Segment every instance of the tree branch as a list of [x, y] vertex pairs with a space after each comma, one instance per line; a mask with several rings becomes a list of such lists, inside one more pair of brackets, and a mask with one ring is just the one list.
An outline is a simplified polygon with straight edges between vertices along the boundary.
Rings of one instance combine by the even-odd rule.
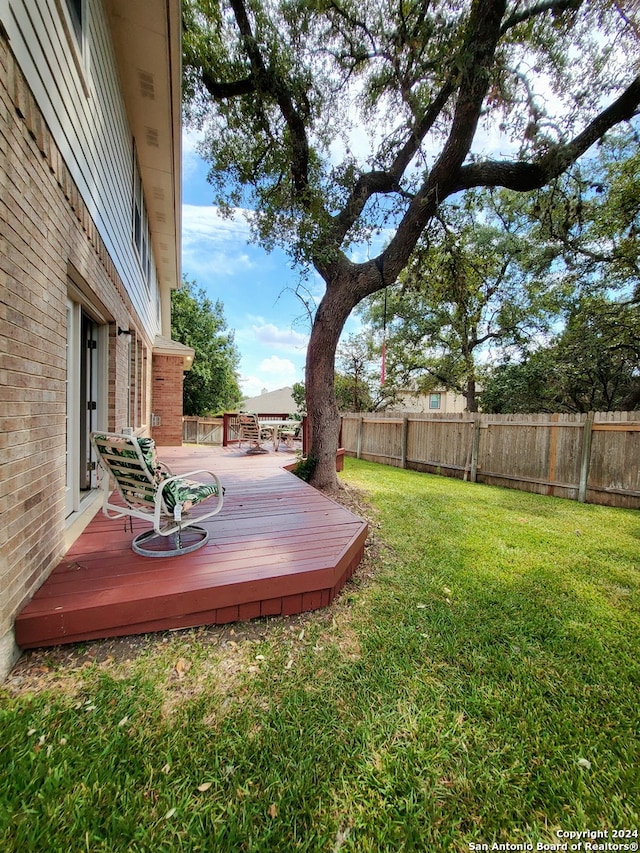
[[582, 0], [546, 0], [546, 2], [541, 2], [534, 6], [515, 13], [503, 23], [500, 33], [503, 35], [508, 31], [519, 24], [550, 11], [559, 13], [571, 9], [576, 9], [582, 4]]
[[212, 98], [224, 100], [253, 93], [255, 90], [255, 83], [252, 77], [248, 77], [242, 80], [231, 82], [223, 82], [215, 80], [209, 72], [202, 71], [201, 80]]
[[476, 0], [472, 6], [461, 56], [465, 60], [459, 71], [458, 86], [458, 97], [448, 138], [427, 179], [409, 207], [388, 247], [376, 261], [380, 268], [384, 284], [393, 282], [413, 250], [425, 226], [442, 201], [452, 193], [462, 164], [471, 147], [490, 80], [489, 70], [493, 62], [499, 38], [500, 28], [506, 5], [505, 0]]
[[[245, 91], [237, 94], [245, 94], [252, 92], [269, 94], [277, 103], [291, 135], [291, 173], [295, 192], [299, 198], [303, 196], [308, 186], [309, 148], [304, 118], [295, 106], [287, 84], [278, 74], [265, 65], [257, 42], [252, 30], [244, 0], [229, 0], [234, 14], [250, 64], [252, 73], [250, 79], [254, 83]], [[235, 84], [227, 84], [240, 86], [243, 80]], [[243, 82], [248, 86], [248, 81]]]
[[636, 113], [640, 104], [640, 74], [629, 85], [616, 101], [595, 117], [585, 129], [567, 144], [557, 145], [532, 163], [488, 161], [470, 164], [460, 169], [459, 178], [451, 193], [480, 186], [489, 187], [499, 186], [518, 191], [528, 191], [541, 188], [552, 179], [560, 175], [610, 129], [621, 122], [631, 120]]

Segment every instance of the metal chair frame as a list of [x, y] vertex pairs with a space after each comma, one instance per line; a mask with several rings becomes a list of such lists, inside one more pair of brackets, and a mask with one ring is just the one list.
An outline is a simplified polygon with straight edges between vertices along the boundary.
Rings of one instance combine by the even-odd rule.
[[[136, 436], [96, 431], [91, 433], [90, 440], [100, 465], [106, 475], [103, 479], [103, 513], [110, 519], [129, 517], [151, 522], [154, 526], [133, 538], [132, 547], [136, 553], [150, 557], [178, 556], [195, 550], [205, 545], [209, 538], [209, 532], [199, 524], [220, 512], [223, 506], [224, 490], [217, 475], [205, 469], [200, 469], [176, 476], [165, 463], [157, 461], [152, 471]], [[184, 510], [184, 503], [177, 498], [172, 509], [167, 503], [168, 489], [173, 484], [182, 489], [215, 486], [215, 491], [202, 498], [193, 498], [188, 509]], [[191, 512], [191, 506], [195, 506], [210, 497], [217, 497], [216, 505], [210, 510], [194, 516]], [[190, 480], [193, 476], [206, 474], [213, 480], [211, 484]], [[124, 505], [110, 501], [113, 484]], [[151, 439], [142, 439], [150, 443], [148, 450], [155, 457], [155, 445]]]
[[249, 448], [247, 454], [267, 453], [269, 451], [262, 446], [263, 441], [269, 440], [273, 441], [273, 429], [268, 427], [266, 428], [260, 425], [257, 414], [244, 412], [238, 414], [238, 421], [240, 429], [239, 434], [239, 447], [242, 447], [243, 440], [249, 442]]

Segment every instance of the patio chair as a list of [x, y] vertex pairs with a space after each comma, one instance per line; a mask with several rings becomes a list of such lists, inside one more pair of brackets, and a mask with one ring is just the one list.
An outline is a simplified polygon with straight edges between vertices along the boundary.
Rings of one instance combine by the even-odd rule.
[[255, 454], [268, 452], [268, 450], [262, 446], [263, 442], [269, 440], [273, 442], [274, 438], [273, 428], [265, 428], [260, 425], [257, 414], [253, 413], [240, 413], [238, 417], [239, 427], [239, 446], [242, 447], [243, 442], [250, 444], [246, 454]]
[[[131, 528], [133, 518], [151, 522], [154, 527], [135, 536], [132, 542], [133, 551], [141, 555], [151, 557], [166, 557], [182, 555], [200, 548], [208, 542], [209, 532], [199, 524], [222, 510], [224, 490], [216, 474], [201, 469], [175, 476], [169, 467], [158, 460], [154, 439], [113, 433], [92, 432], [90, 439], [100, 465], [106, 475], [103, 479], [103, 513], [111, 520], [129, 516]], [[192, 508], [210, 498], [217, 498], [211, 508], [195, 516], [191, 514]], [[122, 503], [111, 503], [112, 480]], [[213, 482], [203, 482], [190, 478], [207, 473]]]
[[[295, 440], [299, 439], [302, 422], [298, 421], [296, 425], [284, 428], [280, 430], [280, 435], [288, 448], [293, 448]], [[294, 415], [290, 415], [288, 420], [294, 421], [298, 420]]]

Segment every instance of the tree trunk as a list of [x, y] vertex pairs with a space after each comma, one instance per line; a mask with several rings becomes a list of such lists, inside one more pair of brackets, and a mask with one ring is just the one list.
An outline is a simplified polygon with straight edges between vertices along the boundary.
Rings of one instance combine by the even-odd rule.
[[355, 284], [348, 273], [342, 272], [337, 275], [327, 290], [317, 310], [307, 350], [305, 383], [310, 442], [309, 455], [317, 462], [310, 481], [316, 488], [326, 491], [338, 490], [338, 481], [336, 473], [336, 455], [338, 447], [340, 421], [334, 386], [335, 358], [338, 342], [346, 320], [358, 301], [355, 294]]
[[467, 387], [465, 395], [467, 405], [466, 407], [468, 412], [473, 413], [477, 413], [478, 409], [476, 391], [476, 383], [474, 378], [468, 378], [467, 383]]
[[624, 411], [630, 411], [635, 409], [640, 402], [640, 384], [637, 384], [626, 396], [622, 401], [619, 408]]

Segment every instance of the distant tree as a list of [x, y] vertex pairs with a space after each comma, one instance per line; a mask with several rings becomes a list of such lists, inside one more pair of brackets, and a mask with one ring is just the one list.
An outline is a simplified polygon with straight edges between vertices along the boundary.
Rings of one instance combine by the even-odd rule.
[[195, 350], [194, 364], [191, 370], [185, 374], [184, 383], [183, 406], [185, 415], [204, 416], [235, 408], [242, 397], [238, 382], [239, 353], [234, 342], [233, 332], [227, 330], [223, 303], [219, 300], [212, 302], [206, 295], [205, 291], [194, 282], [184, 279], [181, 288], [173, 291], [171, 297], [171, 332], [173, 339], [191, 347]]
[[383, 382], [381, 340], [369, 330], [365, 329], [359, 333], [350, 335], [342, 342], [337, 351], [337, 370], [334, 385], [339, 411], [376, 411], [387, 407], [396, 401], [398, 389], [392, 376], [387, 376]]
[[468, 193], [459, 205], [443, 206], [439, 215], [424, 232], [397, 285], [364, 301], [360, 310], [363, 320], [379, 332], [386, 325], [391, 370], [406, 387], [424, 393], [443, 387], [465, 397], [468, 411], [477, 411], [477, 386], [482, 356], [486, 360], [488, 350], [523, 346], [535, 335], [546, 334], [554, 317], [558, 316], [563, 301], [555, 280], [532, 254], [529, 239], [531, 227], [513, 208], [513, 194], [508, 194]]
[[601, 296], [582, 297], [569, 312], [565, 328], [549, 346], [540, 348], [517, 363], [504, 363], [491, 370], [485, 380], [481, 397], [483, 410], [490, 412], [574, 412], [628, 410], [640, 407], [640, 313], [634, 304], [614, 303]]
[[534, 339], [522, 348], [522, 358], [495, 366], [483, 384], [482, 406], [486, 411], [545, 411], [630, 410], [640, 406], [640, 378], [638, 361], [640, 327], [640, 141], [636, 122], [626, 131], [604, 136], [596, 151], [520, 206], [520, 213], [529, 221], [530, 257], [539, 261], [540, 274], [568, 300], [560, 329], [548, 346], [537, 345]]
[[296, 404], [298, 413], [302, 413], [306, 412], [305, 386], [304, 383], [298, 382], [293, 384], [292, 390], [292, 394], [294, 401]]
[[[612, 0], [461, 0], [389, 2], [382, 0], [186, 0], [183, 4], [186, 119], [208, 130], [203, 149], [211, 164], [210, 176], [222, 206], [249, 208], [255, 236], [265, 247], [283, 246], [297, 265], [317, 271], [326, 288], [314, 314], [306, 365], [307, 405], [310, 422], [310, 453], [317, 460], [312, 483], [321, 488], [336, 489], [335, 457], [339, 426], [334, 381], [336, 348], [349, 314], [363, 299], [395, 283], [411, 257], [421, 235], [448, 197], [478, 187], [503, 187], [530, 193], [560, 176], [611, 128], [633, 118], [640, 102], [639, 62], [634, 27]], [[485, 129], [501, 126], [512, 143], [503, 157], [484, 156], [477, 136]], [[391, 237], [377, 256], [357, 260], [350, 249], [385, 228]], [[356, 152], [349, 135], [354, 126], [364, 129], [370, 143], [364, 152]]]

